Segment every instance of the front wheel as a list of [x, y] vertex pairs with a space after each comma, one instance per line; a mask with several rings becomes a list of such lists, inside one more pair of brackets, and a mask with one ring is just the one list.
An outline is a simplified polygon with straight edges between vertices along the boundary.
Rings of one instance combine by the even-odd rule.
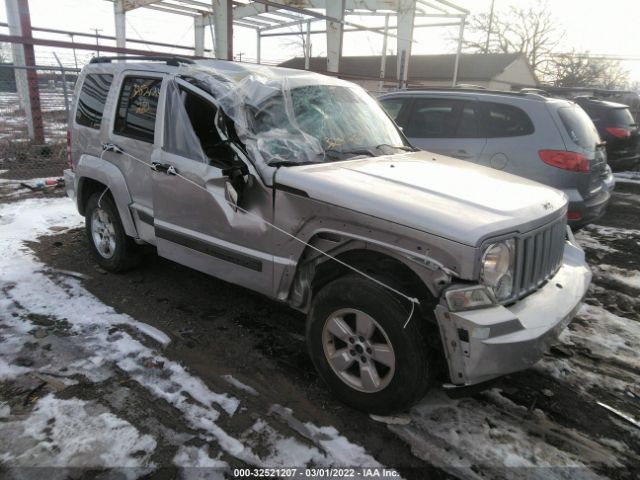
[[409, 302], [386, 289], [358, 275], [350, 275], [340, 278], [325, 286], [314, 298], [307, 322], [307, 341], [311, 357], [319, 374], [339, 399], [353, 407], [370, 413], [387, 414], [409, 407], [423, 396], [432, 382], [432, 366], [429, 361], [429, 349], [420, 324], [423, 320], [416, 309], [409, 324], [404, 328], [410, 312]]

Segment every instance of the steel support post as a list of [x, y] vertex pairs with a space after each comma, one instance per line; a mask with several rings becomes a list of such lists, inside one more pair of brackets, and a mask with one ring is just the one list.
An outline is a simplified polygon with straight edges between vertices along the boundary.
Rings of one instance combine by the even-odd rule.
[[400, 88], [406, 88], [407, 84], [409, 66], [413, 37], [414, 23], [416, 4], [416, 0], [398, 0], [398, 19], [397, 48], [397, 56], [398, 60], [397, 69], [397, 75]]
[[453, 76], [452, 81], [452, 87], [455, 87], [457, 83], [459, 69], [459, 65], [464, 33], [465, 22], [466, 18], [462, 18], [460, 22], [457, 50], [455, 59]]
[[114, 3], [115, 35], [116, 37], [116, 46], [119, 48], [126, 48], [126, 19], [125, 0], [115, 0]]
[[[326, 36], [327, 50], [327, 71], [337, 73], [339, 72], [339, 68], [340, 58], [342, 54], [343, 36], [343, 30], [344, 24], [326, 19], [326, 24], [327, 32]], [[326, 3], [326, 16], [343, 21], [344, 17], [345, 4], [345, 0], [334, 0]]]
[[233, 60], [233, 4], [232, 0], [212, 0], [215, 37], [216, 42], [215, 47], [216, 58], [220, 59]]
[[208, 20], [206, 20], [204, 15], [199, 15], [201, 16], [194, 17], [194, 56], [204, 56], [205, 38], [205, 25], [208, 25]]
[[388, 13], [385, 17], [385, 21], [383, 41], [381, 60], [380, 72], [379, 91], [381, 92], [383, 88], [384, 80], [386, 73], [386, 66], [387, 46], [389, 23], [389, 17]]
[[259, 29], [255, 29], [256, 33], [256, 37], [257, 43], [256, 47], [257, 47], [256, 60], [259, 65], [261, 62], [261, 37], [262, 39], [261, 33]]
[[[20, 44], [14, 43], [13, 50], [14, 64], [19, 67], [28, 67], [15, 69], [16, 84], [21, 104], [27, 116], [27, 123], [28, 135], [34, 144], [44, 144], [45, 140], [38, 82], [35, 67], [35, 50], [32, 43], [24, 43]], [[32, 38], [32, 32], [28, 0], [5, 0], [10, 34], [20, 36], [28, 40]]]

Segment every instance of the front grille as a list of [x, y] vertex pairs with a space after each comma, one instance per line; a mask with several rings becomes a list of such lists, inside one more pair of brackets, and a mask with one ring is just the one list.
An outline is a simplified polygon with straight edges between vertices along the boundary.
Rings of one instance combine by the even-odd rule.
[[517, 238], [515, 276], [513, 300], [518, 299], [537, 289], [552, 276], [556, 273], [562, 262], [566, 237], [566, 218], [562, 217], [550, 224]]

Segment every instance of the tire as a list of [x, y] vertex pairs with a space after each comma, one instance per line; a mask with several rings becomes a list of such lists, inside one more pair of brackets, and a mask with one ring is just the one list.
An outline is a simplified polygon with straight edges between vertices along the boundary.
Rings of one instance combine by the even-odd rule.
[[421, 327], [422, 318], [417, 307], [407, 328], [403, 328], [409, 316], [411, 306], [408, 301], [359, 275], [348, 275], [337, 279], [322, 288], [313, 299], [307, 322], [306, 335], [310, 356], [320, 376], [338, 398], [347, 405], [367, 413], [388, 414], [408, 408], [424, 396], [433, 382], [433, 365], [429, 360], [431, 353]]
[[[85, 209], [85, 229], [90, 249], [97, 263], [103, 268], [111, 272], [122, 272], [137, 266], [141, 260], [141, 247], [134, 242], [132, 238], [126, 235], [113, 199], [109, 194], [96, 193], [91, 196], [87, 202]], [[104, 239], [102, 244], [100, 238]]]

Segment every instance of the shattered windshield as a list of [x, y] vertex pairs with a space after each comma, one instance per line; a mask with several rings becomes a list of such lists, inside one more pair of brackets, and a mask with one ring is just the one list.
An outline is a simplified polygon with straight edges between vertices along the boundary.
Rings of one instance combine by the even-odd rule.
[[319, 85], [315, 84], [282, 90], [265, 101], [258, 107], [249, 107], [249, 127], [254, 135], [262, 139], [261, 149], [269, 159], [269, 164], [322, 162], [351, 158], [358, 155], [374, 156], [395, 153], [399, 150], [410, 149], [394, 124], [370, 96], [360, 88], [338, 85]]

